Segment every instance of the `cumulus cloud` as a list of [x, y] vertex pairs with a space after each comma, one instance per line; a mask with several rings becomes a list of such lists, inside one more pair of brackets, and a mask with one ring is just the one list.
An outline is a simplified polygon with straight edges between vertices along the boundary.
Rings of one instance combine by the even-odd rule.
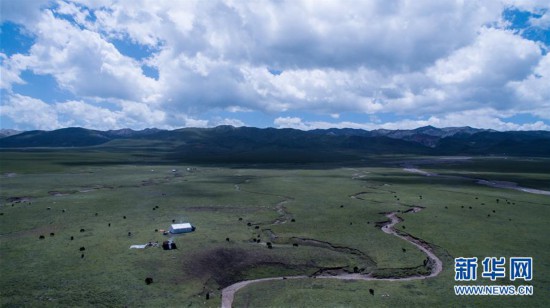
[[541, 121], [537, 121], [530, 123], [519, 124], [507, 121], [499, 116], [500, 113], [495, 110], [490, 109], [486, 110], [474, 110], [450, 114], [439, 117], [433, 116], [424, 120], [402, 120], [393, 122], [377, 123], [373, 121], [369, 122], [361, 123], [346, 121], [338, 122], [316, 121], [305, 121], [298, 117], [279, 117], [274, 120], [275, 127], [280, 128], [291, 128], [305, 130], [337, 128], [350, 128], [370, 130], [379, 129], [412, 129], [430, 125], [436, 127], [461, 127], [468, 126], [477, 128], [494, 129], [503, 131], [516, 130], [549, 130], [550, 126]]
[[[298, 118], [278, 117], [278, 113], [288, 111], [327, 115], [335, 119], [346, 113], [362, 114], [374, 119], [378, 113], [399, 115], [410, 119], [378, 124], [390, 127], [431, 124], [448, 125], [468, 125], [465, 113], [471, 117], [471, 126], [481, 125], [499, 129], [524, 129], [521, 125], [504, 121], [504, 117], [526, 114], [540, 119], [543, 127], [550, 111], [548, 46], [523, 37], [521, 31], [508, 30], [502, 12], [511, 8], [534, 13], [528, 23], [547, 32], [550, 4], [541, 0], [449, 1], [320, 1], [281, 1], [259, 2], [235, 1], [120, 1], [114, 0], [36, 1], [2, 1], [2, 21], [18, 22], [35, 39], [30, 50], [8, 56], [0, 54], [2, 75], [0, 87], [15, 99], [14, 87], [25, 83], [22, 73], [28, 70], [35, 74], [52, 76], [61, 90], [70, 92], [77, 99], [67, 102], [47, 102], [59, 117], [52, 127], [69, 123], [109, 128], [127, 125], [131, 127], [157, 126], [166, 127], [192, 126], [201, 127], [223, 124], [241, 126], [247, 124], [237, 117], [240, 112], [256, 111], [276, 117], [274, 124], [281, 127], [291, 126], [306, 129], [331, 123], [307, 123]], [[215, 115], [208, 119], [202, 118], [206, 111], [229, 111], [236, 115], [229, 117]], [[146, 53], [139, 57], [132, 57], [119, 42]], [[158, 71], [158, 78], [150, 78], [142, 70], [143, 65]], [[342, 121], [331, 124], [367, 128], [371, 125]]]
[[50, 130], [62, 127], [58, 120], [56, 112], [47, 104], [40, 100], [16, 94], [8, 97], [3, 97], [2, 102], [1, 115], [11, 118], [14, 123], [28, 125], [37, 129]]

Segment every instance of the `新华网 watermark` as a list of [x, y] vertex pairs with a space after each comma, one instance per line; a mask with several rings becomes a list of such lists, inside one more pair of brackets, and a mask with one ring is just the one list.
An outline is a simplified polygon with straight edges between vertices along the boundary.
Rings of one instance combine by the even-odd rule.
[[[510, 257], [507, 268], [506, 258], [502, 257], [485, 257], [481, 262], [482, 269], [481, 278], [493, 281], [504, 280], [507, 276], [510, 281], [522, 280], [530, 282], [533, 278], [533, 261], [531, 257]], [[528, 285], [454, 285], [455, 295], [533, 295], [533, 285]], [[478, 257], [460, 257], [455, 259], [455, 281], [477, 281], [478, 267]]]

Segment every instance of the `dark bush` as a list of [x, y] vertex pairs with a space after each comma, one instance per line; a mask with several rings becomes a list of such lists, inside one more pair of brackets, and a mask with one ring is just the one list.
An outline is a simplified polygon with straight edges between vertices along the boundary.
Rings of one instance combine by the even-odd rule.
[[80, 229], [80, 232], [85, 232], [85, 229]]
[[148, 285], [152, 284], [153, 283], [153, 279], [149, 277], [148, 277], [145, 279], [145, 283]]
[[40, 235], [39, 238], [40, 239], [45, 239], [44, 235]]
[[74, 240], [74, 236], [72, 236], [71, 235], [70, 240]]
[[373, 296], [374, 296], [374, 289], [369, 289], [369, 293]]
[[85, 247], [81, 247], [80, 246], [79, 251], [85, 251]]

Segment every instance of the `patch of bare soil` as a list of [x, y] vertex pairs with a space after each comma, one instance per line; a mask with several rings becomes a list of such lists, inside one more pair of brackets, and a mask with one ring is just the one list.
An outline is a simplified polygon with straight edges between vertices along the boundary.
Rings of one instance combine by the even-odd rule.
[[20, 196], [16, 196], [14, 197], [10, 197], [6, 198], [6, 201], [9, 203], [22, 203], [29, 202], [33, 199], [30, 197], [24, 196], [18, 197]]
[[290, 269], [305, 269], [306, 265], [292, 265], [283, 257], [274, 255], [267, 252], [267, 250], [246, 250], [239, 248], [229, 248], [221, 247], [201, 252], [193, 256], [184, 266], [187, 272], [193, 276], [207, 280], [213, 279], [217, 285], [223, 288], [231, 285], [241, 280], [246, 271], [256, 267], [267, 266], [272, 266]]

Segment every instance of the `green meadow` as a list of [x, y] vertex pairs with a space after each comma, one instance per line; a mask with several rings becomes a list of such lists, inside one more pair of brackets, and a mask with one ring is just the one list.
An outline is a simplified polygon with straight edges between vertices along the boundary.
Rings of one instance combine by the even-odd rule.
[[[545, 307], [550, 301], [550, 196], [479, 185], [474, 179], [509, 181], [525, 187], [550, 190], [550, 159], [480, 158], [453, 160], [428, 157], [384, 156], [347, 164], [193, 165], [163, 159], [161, 155], [87, 148], [83, 150], [68, 149], [0, 152], [0, 306], [5, 307], [57, 307], [62, 306], [93, 307], [220, 307], [221, 289], [236, 282], [258, 278], [315, 274], [332, 270], [367, 273], [386, 278], [398, 278], [429, 273], [424, 264], [426, 255], [410, 243], [382, 232], [377, 224], [387, 220], [383, 213], [398, 211], [403, 220], [395, 228], [427, 242], [443, 263], [443, 272], [434, 278], [406, 281], [349, 281], [316, 278], [279, 280], [252, 284], [236, 292], [233, 307], [306, 307], [423, 306], [468, 307], [472, 306]], [[454, 282], [454, 257], [512, 257], [533, 257], [533, 281], [501, 279], [494, 282], [479, 278], [476, 282], [462, 283]], [[459, 284], [482, 285], [533, 285], [533, 296], [455, 296], [453, 286]], [[191, 222], [196, 228], [196, 232], [180, 235], [164, 235], [157, 230], [168, 229], [173, 222]], [[160, 248], [129, 249], [130, 245], [164, 241], [172, 237], [179, 249], [166, 251]], [[403, 171], [404, 163], [446, 177], [429, 176]], [[424, 207], [419, 213], [404, 213], [413, 206]], [[144, 283], [147, 277], [154, 279], [152, 285]]]

